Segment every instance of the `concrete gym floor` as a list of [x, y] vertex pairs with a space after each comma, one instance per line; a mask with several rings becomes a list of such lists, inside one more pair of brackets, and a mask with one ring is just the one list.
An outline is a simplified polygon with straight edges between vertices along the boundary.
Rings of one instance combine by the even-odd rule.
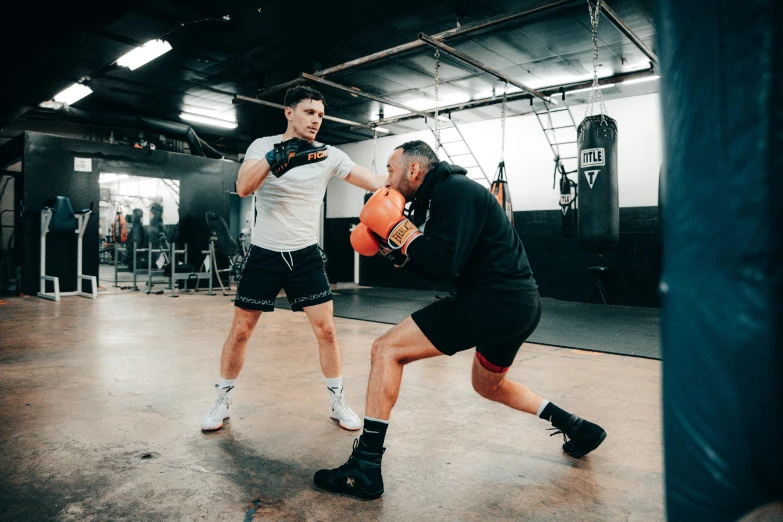
[[[561, 453], [562, 436], [549, 437], [546, 422], [482, 399], [471, 388], [469, 375], [473, 352], [417, 362], [406, 367], [400, 398], [391, 418], [384, 464], [385, 496], [370, 502], [325, 493], [313, 487], [312, 474], [321, 467], [336, 467], [348, 458], [356, 433], [343, 430], [328, 417], [328, 397], [318, 363], [315, 339], [304, 315], [281, 310], [262, 316], [236, 389], [231, 419], [217, 432], [201, 433], [200, 420], [213, 402], [221, 349], [234, 309], [229, 297], [189, 294], [178, 298], [126, 292], [103, 294], [95, 301], [72, 296], [55, 303], [32, 297], [7, 299], [0, 307], [0, 520], [103, 520], [392, 520], [407, 521], [430, 520], [663, 520], [660, 361], [525, 344], [508, 374], [564, 408], [602, 424], [609, 434], [605, 444], [579, 462]], [[362, 416], [372, 340], [389, 329], [387, 325], [337, 318], [336, 322], [343, 353], [343, 372], [348, 403]]]

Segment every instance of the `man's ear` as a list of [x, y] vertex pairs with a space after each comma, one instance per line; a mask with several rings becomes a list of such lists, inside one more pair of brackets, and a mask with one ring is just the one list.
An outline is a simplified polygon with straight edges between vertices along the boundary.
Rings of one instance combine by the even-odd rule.
[[290, 107], [287, 106], [284, 108], [284, 112], [286, 119], [290, 121], [292, 119], [294, 110]]
[[414, 162], [411, 164], [412, 170], [411, 177], [413, 181], [417, 182], [421, 180], [425, 173], [422, 171], [420, 162]]

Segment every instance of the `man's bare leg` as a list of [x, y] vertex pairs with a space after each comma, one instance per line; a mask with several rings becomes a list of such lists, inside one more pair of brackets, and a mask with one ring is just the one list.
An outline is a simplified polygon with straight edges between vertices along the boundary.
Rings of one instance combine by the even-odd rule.
[[317, 485], [330, 491], [349, 494], [362, 498], [377, 498], [383, 494], [383, 482], [381, 474], [381, 458], [384, 450], [382, 446], [391, 410], [398, 398], [403, 369], [404, 365], [413, 361], [442, 355], [424, 335], [412, 319], [409, 317], [373, 342], [371, 357], [371, 367], [366, 400], [366, 414], [364, 422], [364, 432], [354, 446], [354, 456], [343, 466], [330, 470], [325, 469], [316, 472], [314, 480]]
[[504, 404], [512, 408], [535, 415], [539, 414], [539, 408], [544, 400], [524, 385], [506, 379], [506, 374], [493, 372], [483, 367], [479, 362], [478, 358], [473, 358], [472, 381], [474, 390], [481, 396], [490, 400]]
[[337, 338], [333, 315], [333, 301], [319, 304], [313, 306], [305, 307], [303, 309], [308, 318], [314, 333], [318, 342], [320, 366], [323, 374], [327, 379], [341, 376], [341, 350]]
[[366, 416], [382, 420], [388, 420], [392, 409], [398, 398], [403, 369], [404, 365], [417, 360], [443, 355], [429, 340], [422, 332], [410, 316], [402, 322], [380, 337], [373, 344], [371, 354], [371, 366], [366, 399]]
[[354, 431], [361, 428], [361, 418], [347, 406], [343, 391], [343, 384], [341, 368], [341, 350], [337, 338], [333, 315], [333, 301], [323, 303], [303, 308], [309, 320], [318, 342], [320, 366], [323, 374], [326, 379], [326, 385], [329, 392], [330, 406], [330, 416], [339, 422], [340, 426], [348, 430]]
[[233, 380], [237, 378], [244, 364], [247, 344], [253, 332], [262, 313], [261, 311], [243, 309], [235, 306], [235, 313], [230, 332], [224, 344], [221, 356], [221, 369], [220, 374], [221, 378], [228, 380]]
[[483, 397], [506, 405], [512, 408], [535, 415], [550, 422], [564, 437], [563, 451], [572, 457], [579, 458], [594, 450], [602, 443], [606, 436], [606, 432], [600, 426], [585, 420], [562, 409], [537, 395], [524, 385], [508, 380], [504, 371], [498, 371], [499, 367], [481, 358], [478, 353], [473, 362], [472, 375], [472, 383], [475, 391]]
[[221, 428], [225, 419], [229, 416], [229, 408], [232, 402], [231, 391], [234, 386], [234, 381], [238, 376], [244, 364], [247, 344], [257, 324], [262, 312], [235, 307], [235, 311], [231, 329], [222, 349], [221, 359], [220, 382], [216, 385], [218, 396], [213, 406], [202, 420], [202, 431], [212, 431]]

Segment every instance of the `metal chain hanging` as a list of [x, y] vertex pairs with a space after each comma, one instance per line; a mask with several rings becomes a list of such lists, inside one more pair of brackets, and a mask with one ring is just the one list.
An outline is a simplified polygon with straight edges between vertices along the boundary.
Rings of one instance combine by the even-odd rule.
[[599, 87], [598, 74], [598, 47], [597, 28], [599, 20], [601, 5], [602, 0], [596, 0], [595, 8], [591, 0], [587, 0], [588, 7], [591, 21], [593, 46], [593, 81], [588, 99], [586, 111], [586, 116], [593, 116], [593, 105], [594, 99], [598, 99], [602, 123], [605, 123], [606, 110], [601, 90]]
[[434, 110], [435, 121], [436, 155], [439, 155], [441, 144], [441, 142], [439, 112], [439, 79], [440, 57], [439, 49], [436, 49], [434, 54], [436, 62], [435, 67], [435, 82], [434, 86], [435, 100], [435, 112]]
[[507, 89], [508, 85], [507, 81], [504, 85], [504, 90], [502, 99], [501, 120], [501, 130], [502, 134], [501, 141], [501, 152], [500, 161], [504, 162], [505, 142], [506, 114], [507, 114]]

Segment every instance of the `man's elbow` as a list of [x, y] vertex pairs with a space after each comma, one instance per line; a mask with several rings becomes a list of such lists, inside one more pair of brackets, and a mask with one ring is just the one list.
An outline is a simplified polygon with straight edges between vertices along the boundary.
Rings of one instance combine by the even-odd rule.
[[249, 189], [245, 184], [238, 181], [235, 185], [235, 190], [237, 194], [240, 198], [244, 198], [251, 194], [253, 192], [249, 190]]

